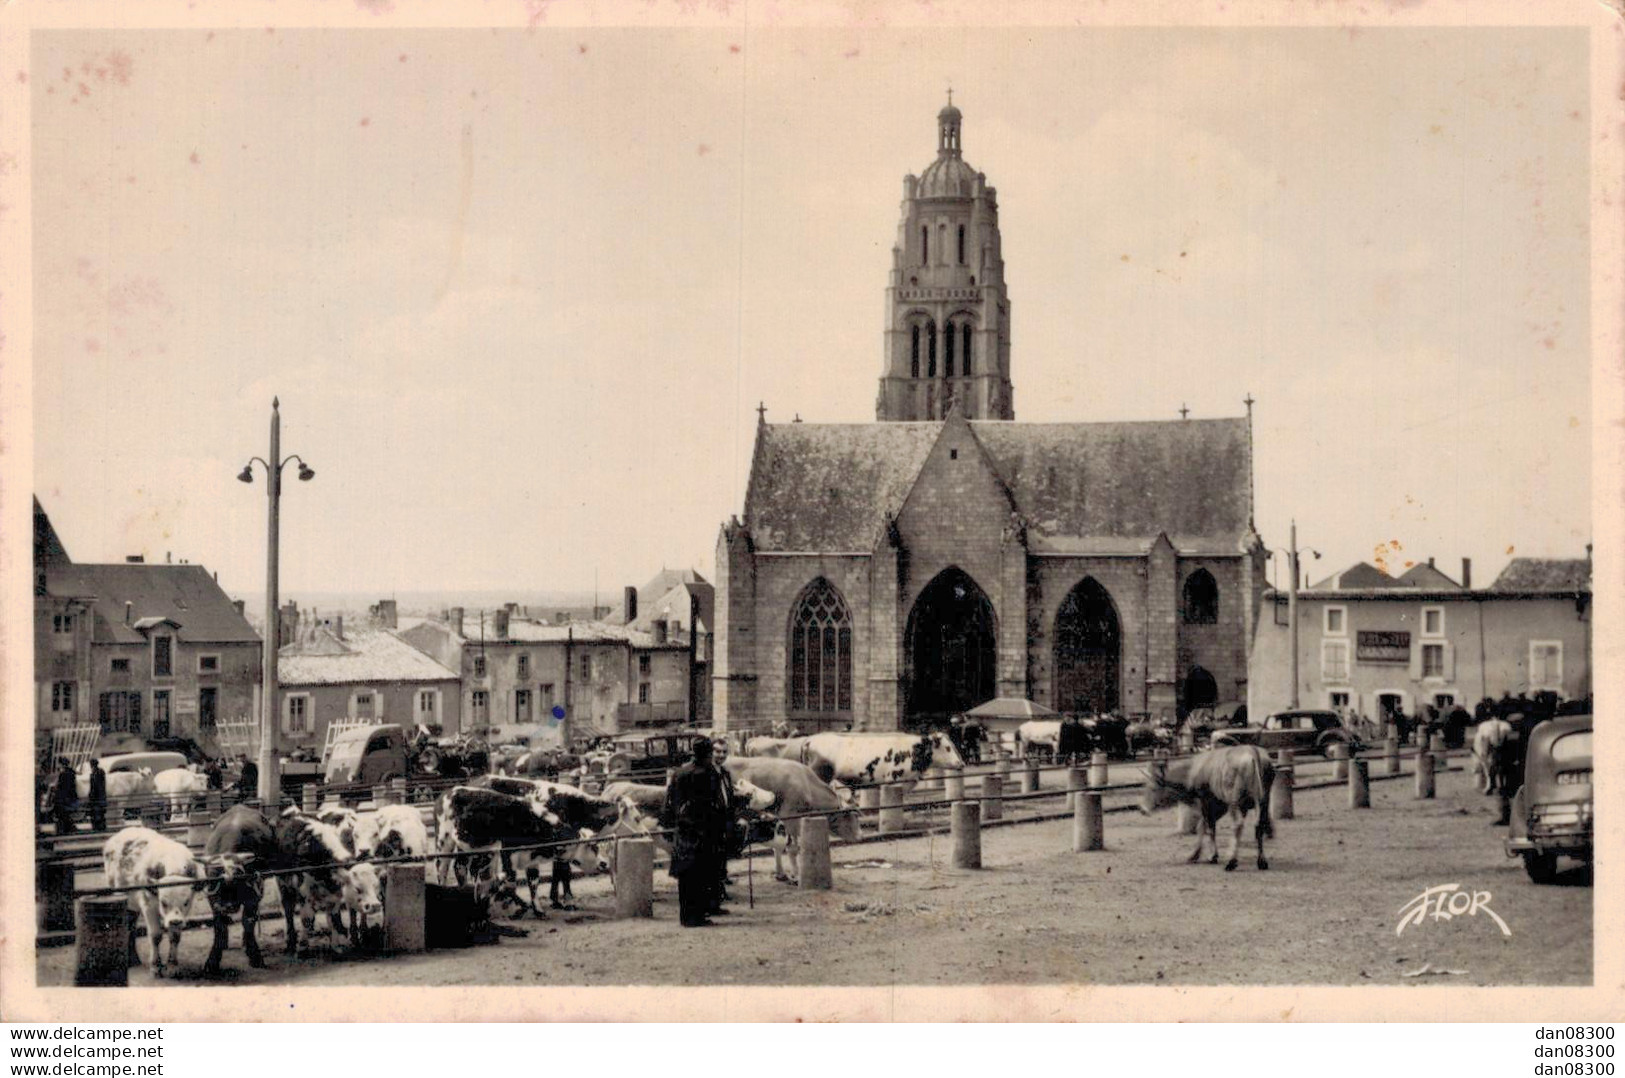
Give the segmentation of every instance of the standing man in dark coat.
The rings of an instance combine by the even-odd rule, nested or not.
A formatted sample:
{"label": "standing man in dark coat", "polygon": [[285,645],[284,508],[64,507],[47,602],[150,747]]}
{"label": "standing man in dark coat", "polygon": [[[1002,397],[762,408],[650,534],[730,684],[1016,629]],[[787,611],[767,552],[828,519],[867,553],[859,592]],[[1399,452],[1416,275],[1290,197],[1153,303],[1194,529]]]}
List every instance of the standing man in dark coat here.
{"label": "standing man in dark coat", "polygon": [[77,805],[76,774],[67,756],[58,757],[58,772],[54,781],[51,800],[53,821],[56,835],[70,835],[76,830],[73,820],[73,812]]}
{"label": "standing man in dark coat", "polygon": [[100,768],[99,759],[93,758],[89,761],[90,765],[86,803],[93,830],[99,832],[106,831],[107,792],[106,785],[106,773]]}
{"label": "standing man in dark coat", "polygon": [[221,760],[210,757],[205,767],[206,789],[211,790],[223,790],[224,784],[224,774]]}
{"label": "standing man in dark coat", "polygon": [[729,897],[726,890],[728,879],[727,860],[743,855],[745,845],[743,829],[738,818],[740,803],[731,774],[723,765],[728,755],[726,742],[712,744],[713,764],[723,785],[723,801],[726,808],[724,820],[724,841],[717,857],[714,889],[708,907],[708,915],[727,915],[732,912],[723,907]]}
{"label": "standing man in dark coat", "polygon": [[698,927],[713,924],[709,917],[716,886],[727,821],[726,788],[713,760],[713,744],[704,738],[694,742],[692,762],[679,769],[668,786],[666,802],[661,814],[662,826],[674,829],[670,871],[679,884],[680,923],[685,927]]}
{"label": "standing man in dark coat", "polygon": [[[241,802],[258,798],[258,770],[256,762],[245,757],[237,787],[237,800]],[[266,806],[266,811],[275,811],[274,806]]]}

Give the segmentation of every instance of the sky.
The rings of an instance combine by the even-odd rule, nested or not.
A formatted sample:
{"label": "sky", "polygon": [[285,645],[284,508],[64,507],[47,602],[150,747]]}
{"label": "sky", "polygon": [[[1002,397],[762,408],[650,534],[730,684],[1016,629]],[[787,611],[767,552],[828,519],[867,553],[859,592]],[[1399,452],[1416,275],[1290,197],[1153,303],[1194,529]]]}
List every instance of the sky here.
{"label": "sky", "polygon": [[1453,576],[1469,556],[1479,585],[1514,555],[1581,557],[1591,537],[1587,42],[1581,29],[786,29],[623,30],[539,27],[529,30],[36,31],[32,56],[35,489],[77,561],[182,558],[214,568],[229,592],[252,595],[264,586],[265,486],[233,481],[245,460],[266,453],[271,398],[281,398],[284,454],[300,453],[318,476],[284,485],[282,592],[584,589],[642,583],[664,566],[711,572],[718,525],[741,509],[759,400],[771,421],[871,422],[881,365],[884,294],[905,175],[929,164],[947,86],[964,114],[964,157],[997,187],[1011,307],[1016,420],[1060,422],[1239,416],[1254,397],[1257,526],[1270,547],[1285,547],[1293,518],[1311,577],[1378,558],[1394,572],[1432,555]]}

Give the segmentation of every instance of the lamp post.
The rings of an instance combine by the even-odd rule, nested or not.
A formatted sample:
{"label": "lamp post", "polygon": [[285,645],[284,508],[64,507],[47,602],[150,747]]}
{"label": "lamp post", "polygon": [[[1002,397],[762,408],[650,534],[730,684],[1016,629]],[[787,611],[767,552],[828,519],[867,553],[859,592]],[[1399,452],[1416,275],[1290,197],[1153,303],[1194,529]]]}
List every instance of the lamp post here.
{"label": "lamp post", "polygon": [[[1288,595],[1288,607],[1291,687],[1289,697],[1289,709],[1297,710],[1300,705],[1298,599],[1299,581],[1299,553],[1296,536],[1295,518],[1290,525],[1290,545],[1288,550],[1290,577]],[[1308,552],[1318,559],[1322,556],[1318,550],[1309,549]]]}
{"label": "lamp post", "polygon": [[298,479],[308,482],[316,473],[296,454],[283,459],[280,454],[280,416],[278,399],[273,397],[268,458],[251,457],[237,477],[243,483],[253,483],[252,463],[258,461],[267,475],[268,518],[266,613],[266,634],[263,646],[262,704],[258,768],[258,795],[264,807],[274,806],[280,798],[280,771],[277,750],[277,661],[279,649],[279,506],[282,470],[289,462],[297,460],[299,464]]}

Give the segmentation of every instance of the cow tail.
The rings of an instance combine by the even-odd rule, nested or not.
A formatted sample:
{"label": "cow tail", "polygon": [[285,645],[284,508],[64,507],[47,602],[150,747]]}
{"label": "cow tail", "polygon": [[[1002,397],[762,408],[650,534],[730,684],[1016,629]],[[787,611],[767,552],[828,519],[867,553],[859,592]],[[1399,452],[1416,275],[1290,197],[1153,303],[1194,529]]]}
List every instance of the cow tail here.
{"label": "cow tail", "polygon": [[1270,813],[1270,801],[1271,789],[1276,776],[1272,766],[1267,780],[1264,776],[1261,758],[1264,751],[1255,747],[1253,757],[1255,775],[1260,793],[1259,798],[1259,826],[1262,836],[1274,838],[1273,822]]}

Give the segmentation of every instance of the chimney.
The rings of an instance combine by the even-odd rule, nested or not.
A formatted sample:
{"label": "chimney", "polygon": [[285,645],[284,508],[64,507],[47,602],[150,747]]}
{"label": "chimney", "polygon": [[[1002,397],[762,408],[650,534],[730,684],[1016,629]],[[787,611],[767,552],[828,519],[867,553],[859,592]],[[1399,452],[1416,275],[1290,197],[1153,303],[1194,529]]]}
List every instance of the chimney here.
{"label": "chimney", "polygon": [[126,563],[137,564],[144,563],[144,555],[136,554],[126,556]]}
{"label": "chimney", "polygon": [[663,620],[656,620],[651,623],[651,628],[653,635],[655,645],[663,645],[667,643],[667,623]]}
{"label": "chimney", "polygon": [[344,640],[343,623],[343,619],[342,615],[338,615],[334,621],[334,634],[339,640]]}
{"label": "chimney", "polygon": [[492,631],[494,639],[503,640],[508,638],[509,633],[511,610],[507,607],[493,611],[492,622]]}
{"label": "chimney", "polygon": [[300,614],[295,601],[289,600],[279,609],[278,624],[278,637],[277,644],[278,648],[284,647],[298,640],[298,631],[300,619]]}
{"label": "chimney", "polygon": [[463,625],[465,614],[465,608],[461,607],[451,607],[448,612],[447,617],[448,625],[452,631],[461,634],[463,631]]}
{"label": "chimney", "polygon": [[509,602],[503,605],[505,613],[511,618],[518,611],[518,604],[515,602]]}
{"label": "chimney", "polygon": [[235,599],[232,604],[237,613],[241,616],[245,614],[245,601],[241,599]]}
{"label": "chimney", "polygon": [[1472,563],[1470,558],[1465,557],[1462,559],[1461,580],[1461,584],[1464,589],[1470,589],[1472,586],[1471,573]]}
{"label": "chimney", "polygon": [[165,560],[166,564],[173,564],[172,552],[166,550],[166,558]]}
{"label": "chimney", "polygon": [[636,619],[638,612],[637,588],[630,586],[624,588],[623,611],[623,619],[625,624],[629,625]]}
{"label": "chimney", "polygon": [[126,600],[125,609],[124,624],[127,626],[131,625],[133,614],[133,602]]}
{"label": "chimney", "polygon": [[1430,569],[1435,568],[1435,558],[1432,556],[1428,556],[1427,563]]}
{"label": "chimney", "polygon": [[389,629],[396,629],[398,624],[397,607],[397,600],[381,600],[375,607],[377,621],[380,626]]}

